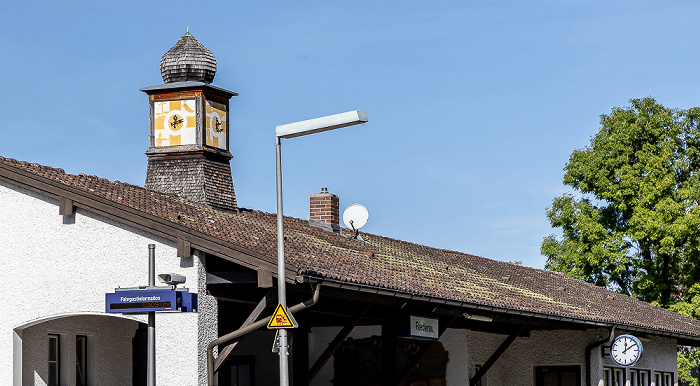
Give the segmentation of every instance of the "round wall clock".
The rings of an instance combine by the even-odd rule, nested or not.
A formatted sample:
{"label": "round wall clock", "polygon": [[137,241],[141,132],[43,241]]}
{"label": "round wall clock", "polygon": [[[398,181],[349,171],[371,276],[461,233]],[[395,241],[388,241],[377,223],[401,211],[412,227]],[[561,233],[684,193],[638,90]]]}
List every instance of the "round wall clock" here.
{"label": "round wall clock", "polygon": [[642,342],[634,336],[625,334],[626,335],[621,335],[615,338],[610,348],[610,355],[614,362],[623,366],[630,366],[636,363],[640,358],[643,352]]}

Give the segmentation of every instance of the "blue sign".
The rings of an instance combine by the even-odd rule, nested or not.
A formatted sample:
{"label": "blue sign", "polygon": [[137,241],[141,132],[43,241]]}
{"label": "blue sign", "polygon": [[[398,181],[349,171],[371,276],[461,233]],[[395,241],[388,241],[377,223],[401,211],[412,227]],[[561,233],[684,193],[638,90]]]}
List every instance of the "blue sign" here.
{"label": "blue sign", "polygon": [[105,294],[106,308],[106,313],[145,313],[155,311],[197,312],[197,294],[183,291],[168,289],[144,289],[142,290],[137,290],[117,291]]}

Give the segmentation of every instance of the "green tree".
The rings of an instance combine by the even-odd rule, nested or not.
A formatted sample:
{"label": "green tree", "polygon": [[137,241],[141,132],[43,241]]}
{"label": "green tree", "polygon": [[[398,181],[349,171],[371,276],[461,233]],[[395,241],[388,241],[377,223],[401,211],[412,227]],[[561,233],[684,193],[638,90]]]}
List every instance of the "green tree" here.
{"label": "green tree", "polygon": [[563,182],[577,192],[555,198],[547,213],[552,226],[562,230],[561,239],[551,235],[542,242],[541,251],[547,258],[546,268],[557,271],[667,307],[681,298],[684,291],[700,281],[700,173],[700,109],[679,110],[666,108],[651,98],[631,100],[631,107],[614,108],[610,115],[601,115],[600,130],[587,148],[574,151],[565,167]]}
{"label": "green tree", "polygon": [[[700,320],[700,128],[700,109],[679,110],[666,108],[651,98],[631,100],[631,107],[613,109],[610,115],[601,115],[600,130],[587,148],[574,151],[565,167],[563,182],[576,192],[555,198],[547,213],[552,226],[563,231],[560,239],[552,235],[545,238],[541,246],[542,254],[547,257],[547,268],[654,303]],[[700,351],[679,347],[678,360],[679,379],[686,385],[700,385],[693,376],[700,363]]]}

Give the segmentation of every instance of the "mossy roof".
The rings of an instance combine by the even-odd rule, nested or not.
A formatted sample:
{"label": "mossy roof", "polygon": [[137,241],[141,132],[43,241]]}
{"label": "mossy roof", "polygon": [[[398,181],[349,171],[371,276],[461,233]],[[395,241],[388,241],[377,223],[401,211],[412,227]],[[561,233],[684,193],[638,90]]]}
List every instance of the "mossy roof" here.
{"label": "mossy roof", "polygon": [[[339,235],[310,225],[307,220],[285,217],[285,252],[287,268],[312,278],[367,287],[460,305],[578,321],[584,323],[625,326],[700,341],[700,322],[624,295],[554,272],[517,265],[455,251],[435,248],[367,233],[360,233],[363,241],[355,239],[346,231]],[[83,174],[73,175],[56,168],[0,157],[0,177],[13,182],[13,171],[33,177],[37,181],[49,181],[55,185],[68,187],[105,200],[118,207],[126,207],[133,212],[154,216],[179,229],[188,229],[211,237],[225,245],[233,245],[251,255],[265,258],[268,262],[276,260],[276,215],[254,210],[228,211],[214,209],[179,197],[150,190],[134,185]],[[19,184],[32,185],[25,177]]]}

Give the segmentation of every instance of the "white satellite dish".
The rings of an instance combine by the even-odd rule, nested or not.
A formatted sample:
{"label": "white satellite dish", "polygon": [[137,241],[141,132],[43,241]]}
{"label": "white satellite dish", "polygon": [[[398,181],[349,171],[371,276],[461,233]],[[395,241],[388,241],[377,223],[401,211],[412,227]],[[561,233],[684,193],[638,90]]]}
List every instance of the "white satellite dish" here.
{"label": "white satellite dish", "polygon": [[369,214],[367,210],[363,205],[359,204],[352,204],[345,209],[343,213],[343,221],[346,226],[347,227],[355,231],[355,236],[357,237],[359,229],[366,225],[369,217]]}

